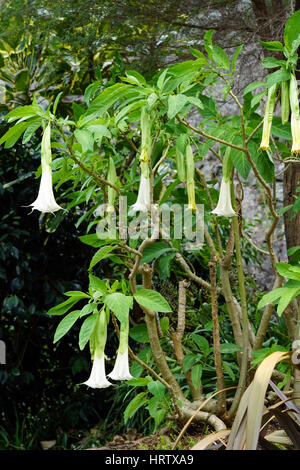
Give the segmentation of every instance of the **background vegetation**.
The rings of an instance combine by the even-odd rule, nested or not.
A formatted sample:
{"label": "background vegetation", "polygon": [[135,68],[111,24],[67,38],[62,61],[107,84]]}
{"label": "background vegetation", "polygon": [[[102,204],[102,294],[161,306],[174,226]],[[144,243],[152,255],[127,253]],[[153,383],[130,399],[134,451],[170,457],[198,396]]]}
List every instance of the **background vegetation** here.
{"label": "background vegetation", "polygon": [[[78,326],[71,330],[65,340],[53,345],[53,338],[57,322],[47,314],[48,309],[64,300],[63,291],[88,289],[87,269],[95,247],[79,240],[93,221],[92,206],[85,208],[77,197],[71,196],[73,181],[67,182],[66,194],[75,210],[56,215],[28,214],[29,209],[24,207],[34,200],[39,184],[33,177],[39,164],[41,130],[9,149],[0,147],[1,201],[0,244],[1,315],[0,336],[7,344],[7,366],[0,365],[1,395],[0,449],[38,449],[41,441],[55,439],[57,448],[71,448],[86,439],[82,445],[103,444],[115,434],[134,427],[148,435],[161,426],[172,411],[163,390],[152,389],[144,376],[130,386],[123,384],[112,390],[87,390],[80,385],[90,372],[90,359],[88,350],[79,351],[77,346]],[[5,83],[1,117],[16,106],[30,104],[35,93],[44,109],[62,91],[57,116],[80,116],[85,89],[93,81],[104,89],[119,81],[126,70],[135,69],[150,80],[164,66],[192,58],[190,46],[203,50],[203,34],[210,29],[216,30],[214,41],[232,54],[233,48],[244,42],[247,47],[240,64],[250,64],[252,55],[261,58],[263,52],[258,40],[281,40],[285,21],[296,5],[282,1],[262,2],[217,1],[211,2],[150,1],[85,2],[69,1],[51,2],[15,0],[1,3],[0,24],[0,78]],[[191,284],[187,301],[187,312],[184,372],[192,368],[194,384],[201,375],[204,391],[207,396],[216,389],[216,376],[212,345],[211,299],[196,286]],[[219,321],[226,386],[236,385],[239,373],[239,366],[225,302],[221,300]],[[163,257],[156,268],[155,287],[173,306],[177,306],[177,284],[183,273],[169,258]],[[140,310],[136,307],[134,314],[135,324],[130,333],[130,344],[142,360],[150,365],[154,364]],[[288,348],[290,343],[283,319],[273,318],[258,359],[273,351]],[[131,179],[128,184],[129,202],[134,201],[137,184],[129,167],[135,154],[131,144],[123,137],[115,136],[114,152],[123,156]],[[250,321],[256,331],[260,320],[256,307],[262,295],[250,278],[245,279],[251,296],[249,303]],[[300,245],[299,215],[290,222],[290,211],[285,217],[287,248]],[[291,203],[299,177],[299,164],[292,164],[286,174],[285,206]],[[210,253],[208,248],[190,259],[199,274],[205,278],[209,270]],[[242,245],[244,260],[260,269],[258,251],[246,240]],[[117,269],[113,270],[111,260],[105,260],[97,270],[97,275],[117,279]],[[187,393],[186,376],[171,358],[170,367],[182,389]],[[176,327],[174,319],[166,314],[160,321],[163,332]],[[111,363],[117,339],[110,333],[106,353]],[[225,218],[220,227],[222,240],[228,238],[230,223]],[[196,193],[210,210],[206,193],[200,183]],[[170,338],[167,334],[162,341],[168,355],[172,357]],[[142,375],[142,368],[135,362],[131,371],[137,379]],[[288,380],[291,368],[284,363],[278,367]],[[1,137],[9,128],[4,118],[0,123]],[[207,107],[214,118],[219,116],[208,99]],[[239,76],[237,94],[245,83],[245,76]],[[131,141],[138,144],[139,134],[132,130]],[[137,399],[131,413],[127,406],[135,395]],[[179,188],[174,198],[182,202],[184,195]],[[148,262],[153,262],[154,256],[150,248],[146,254]],[[213,189],[211,195],[216,205],[218,194]],[[112,150],[106,141],[106,153]],[[94,425],[97,433],[89,433]],[[155,191],[161,190],[159,180]]]}

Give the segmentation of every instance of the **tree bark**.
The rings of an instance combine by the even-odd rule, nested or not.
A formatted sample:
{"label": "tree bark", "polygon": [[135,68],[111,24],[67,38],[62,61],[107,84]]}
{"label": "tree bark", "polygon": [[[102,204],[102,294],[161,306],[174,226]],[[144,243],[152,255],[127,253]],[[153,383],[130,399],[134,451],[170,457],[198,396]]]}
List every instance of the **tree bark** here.
{"label": "tree bark", "polygon": [[[284,174],[284,206],[291,204],[295,202],[296,189],[300,182],[300,163],[292,163],[289,167]],[[284,214],[285,232],[286,241],[287,249],[291,247],[300,245],[300,212],[297,213],[295,217],[291,220],[291,210]]]}
{"label": "tree bark", "polygon": [[[259,29],[259,35],[262,41],[268,41],[277,40],[282,41],[285,22],[286,23],[288,11],[284,9],[282,0],[272,0],[272,7],[268,7],[266,0],[252,0],[253,9]],[[284,205],[292,204],[295,202],[296,188],[300,181],[300,164],[296,163],[292,163],[286,170],[284,174],[283,188],[284,198]],[[300,211],[291,221],[291,210],[284,215],[285,234],[287,250],[293,246],[300,245]],[[295,12],[300,8],[300,0],[296,0],[295,5]],[[264,51],[265,55],[275,55],[273,51]],[[296,77],[300,80],[300,75]],[[300,53],[299,47],[298,53]]]}

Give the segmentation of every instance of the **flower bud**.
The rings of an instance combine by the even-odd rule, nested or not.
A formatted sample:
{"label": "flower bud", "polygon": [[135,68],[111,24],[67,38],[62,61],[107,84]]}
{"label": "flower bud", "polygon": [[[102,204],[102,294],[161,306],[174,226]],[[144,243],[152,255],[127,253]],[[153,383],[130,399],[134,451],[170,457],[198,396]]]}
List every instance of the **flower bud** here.
{"label": "flower bud", "polygon": [[[111,156],[109,159],[109,163],[107,177],[107,181],[115,186],[117,182],[117,177],[115,165],[113,160]],[[108,186],[108,191],[107,189],[108,197],[108,212],[112,212],[113,210],[116,197],[116,191],[110,186]]]}
{"label": "flower bud", "polygon": [[193,153],[191,145],[187,145],[186,148],[186,177],[187,181],[188,203],[188,208],[191,209],[196,209],[195,196],[194,172],[194,160]]}
{"label": "flower bud", "polygon": [[151,153],[151,118],[149,114],[146,110],[146,107],[143,107],[141,111],[141,152],[140,161],[142,162],[146,162],[149,160]]}
{"label": "flower bud", "polygon": [[288,122],[289,118],[290,111],[289,92],[289,83],[288,81],[284,81],[282,82],[281,83],[281,110],[282,124],[284,125]]}
{"label": "flower bud", "polygon": [[271,128],[272,124],[273,116],[275,105],[276,94],[277,88],[277,84],[273,84],[269,89],[268,92],[267,100],[264,117],[263,126],[262,140],[260,146],[261,149],[265,150],[269,150],[270,148],[269,144]]}
{"label": "flower bud", "polygon": [[296,78],[294,74],[291,74],[290,85],[290,96],[291,118],[291,128],[293,141],[292,144],[292,153],[300,153],[300,125],[299,104],[298,87]]}
{"label": "flower bud", "polygon": [[185,156],[187,140],[187,139],[185,135],[183,135],[178,138],[176,142],[176,163],[177,173],[178,179],[183,183],[187,182],[186,181],[186,177]]}

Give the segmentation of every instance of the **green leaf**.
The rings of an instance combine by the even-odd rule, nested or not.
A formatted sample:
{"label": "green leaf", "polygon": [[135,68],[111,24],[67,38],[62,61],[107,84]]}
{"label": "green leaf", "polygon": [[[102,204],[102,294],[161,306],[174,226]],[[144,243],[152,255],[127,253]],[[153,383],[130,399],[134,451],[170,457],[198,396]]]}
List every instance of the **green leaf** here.
{"label": "green leaf", "polygon": [[[53,113],[55,116],[57,108],[59,101],[60,97],[62,96],[63,92],[61,92],[56,96],[53,106]],[[75,104],[74,102],[73,104]]]}
{"label": "green leaf", "polygon": [[285,65],[285,61],[277,59],[273,57],[267,57],[262,60],[262,63],[265,68],[276,68],[276,67]]}
{"label": "green leaf", "polygon": [[239,45],[241,46],[238,46],[233,55],[232,60],[232,72],[234,73],[236,69],[236,62],[239,55],[243,47],[243,45]]}
{"label": "green leaf", "polygon": [[283,292],[280,298],[280,300],[277,307],[277,312],[279,316],[283,313],[286,308],[290,303],[300,292],[300,283],[298,288],[289,288],[285,287]]}
{"label": "green leaf", "polygon": [[26,129],[23,136],[22,143],[22,144],[26,144],[30,140],[32,136],[36,131],[42,125],[42,121],[40,118],[39,120],[35,120],[31,122],[30,123]]}
{"label": "green leaf", "polygon": [[138,85],[139,84],[144,85],[146,86],[147,84],[145,79],[141,74],[134,70],[129,70],[125,72],[125,73],[127,77],[134,77],[136,80]]}
{"label": "green leaf", "polygon": [[147,392],[141,392],[130,401],[124,412],[124,418],[125,424],[126,424],[129,418],[133,417],[133,416],[138,410],[140,408],[145,404],[148,402]]}
{"label": "green leaf", "polygon": [[185,95],[179,94],[175,95],[169,95],[168,102],[168,117],[169,119],[173,119],[181,110],[187,103],[188,99]]}
{"label": "green leaf", "polygon": [[224,369],[227,373],[233,382],[234,380],[235,382],[236,378],[235,375],[232,369],[230,364],[225,361],[222,361],[222,365]]}
{"label": "green leaf", "polygon": [[191,376],[192,382],[195,388],[197,389],[199,386],[201,382],[202,372],[202,365],[200,364],[196,364],[198,365],[193,366],[191,372]]}
{"label": "green leaf", "polygon": [[232,354],[237,352],[243,349],[239,346],[235,344],[231,343],[224,343],[220,345],[220,352],[226,354]]}
{"label": "green leaf", "polygon": [[106,283],[96,276],[94,276],[90,274],[89,277],[90,284],[90,288],[94,291],[99,292],[103,295],[105,295],[107,292],[107,288]]}
{"label": "green leaf", "polygon": [[84,153],[89,150],[93,151],[94,145],[94,141],[92,133],[89,130],[85,129],[77,129],[73,132],[77,140],[81,146]]}
{"label": "green leaf", "polygon": [[245,87],[243,95],[247,95],[246,94],[251,92],[257,88],[264,86],[266,86],[266,82],[265,82],[259,81],[261,82],[255,82],[251,83],[247,86]]}
{"label": "green leaf", "polygon": [[183,359],[183,371],[186,372],[191,369],[192,366],[198,361],[199,357],[198,355],[191,353],[187,354],[186,354]]}
{"label": "green leaf", "polygon": [[74,297],[85,298],[89,298],[91,297],[87,294],[83,292],[79,291],[68,291],[63,294],[69,297]]}
{"label": "green leaf", "polygon": [[271,41],[267,42],[261,41],[260,42],[267,50],[282,51],[284,50],[283,44],[278,41]]}
{"label": "green leaf", "polygon": [[214,45],[213,47],[212,45],[212,57],[213,59],[220,68],[223,68],[227,70],[230,70],[230,62],[228,57],[226,53],[223,49],[218,46]]}
{"label": "green leaf", "polygon": [[260,103],[261,100],[264,95],[266,95],[266,90],[254,96],[251,100],[251,108],[253,108]]}
{"label": "green leaf", "polygon": [[298,267],[299,271],[292,268],[295,268],[289,264],[285,263],[276,263],[276,266],[277,270],[281,276],[286,277],[286,278],[300,281],[300,267]]}
{"label": "green leaf", "polygon": [[141,261],[141,264],[146,263],[150,263],[153,259],[157,259],[158,258],[163,254],[169,251],[172,251],[172,248],[164,242],[157,242],[145,248]]}
{"label": "green leaf", "polygon": [[95,125],[90,125],[85,128],[93,134],[96,141],[99,146],[101,145],[103,137],[111,138],[111,134],[107,127],[101,124],[93,124]]}
{"label": "green leaf", "polygon": [[[240,151],[235,149],[231,149],[231,153],[230,154],[232,162],[234,166],[237,170],[240,175],[246,180],[248,176],[251,169],[251,166],[247,159],[246,155],[244,153]],[[235,139],[234,138],[233,143],[237,145],[241,145],[241,140],[239,137]]]}
{"label": "green leaf", "polygon": [[267,183],[271,183],[274,179],[275,175],[275,167],[274,163],[272,159],[269,155],[267,151],[263,151],[259,148],[257,144],[252,141],[249,144],[249,148],[252,160],[253,160],[260,174]]}
{"label": "green leaf", "polygon": [[87,315],[95,311],[97,304],[93,303],[88,303],[81,309],[80,313],[80,317],[86,316]]}
{"label": "green leaf", "polygon": [[128,93],[129,88],[132,88],[132,85],[121,83],[117,83],[107,88],[99,95],[93,100],[86,114],[86,115],[95,114],[93,113],[99,114],[103,114],[117,101]]}
{"label": "green leaf", "polygon": [[24,106],[14,109],[7,114],[6,113],[5,119],[9,121],[9,122],[13,122],[15,120],[22,118],[29,118],[33,116],[38,115],[41,111],[41,110],[38,106],[34,105],[27,105],[29,106]]}
{"label": "green leaf", "polygon": [[29,124],[25,122],[21,122],[12,127],[1,137],[0,141],[0,145],[4,143],[5,141],[5,148],[11,148],[17,141],[21,136]]}
{"label": "green leaf", "polygon": [[138,324],[131,328],[130,328],[129,332],[129,336],[134,340],[140,343],[147,343],[149,342],[149,338],[146,324],[144,323],[140,324]]}
{"label": "green leaf", "polygon": [[287,251],[288,256],[291,256],[300,250],[300,246],[296,246],[289,248]]}
{"label": "green leaf", "polygon": [[85,297],[86,296],[81,297],[77,296],[79,297],[70,297],[70,298],[54,307],[53,307],[47,312],[49,316],[50,315],[62,315],[68,311],[73,305],[77,303],[80,299]]}
{"label": "green leaf", "polygon": [[290,78],[290,72],[284,69],[280,69],[272,73],[267,76],[267,87],[269,88],[275,84],[280,82],[289,80]]}
{"label": "green leaf", "polygon": [[30,75],[27,69],[23,69],[16,74],[14,79],[15,83],[16,91],[19,92],[26,92],[28,89],[30,82]]}
{"label": "green leaf", "polygon": [[149,377],[138,378],[134,378],[127,381],[126,380],[126,384],[131,386],[136,387],[140,386],[144,387],[148,385],[148,383],[152,381],[152,379],[148,376]]}
{"label": "green leaf", "polygon": [[122,293],[116,293],[118,292],[106,295],[103,301],[106,306],[114,313],[120,322],[126,322],[128,319],[129,311],[132,306],[132,302],[133,300],[131,296],[127,296]]}
{"label": "green leaf", "polygon": [[161,382],[157,380],[158,381],[152,381],[148,383],[147,387],[150,393],[158,399],[161,400],[163,400],[166,390],[166,388]]}
{"label": "green leaf", "polygon": [[117,247],[109,245],[108,246],[104,246],[99,249],[92,258],[91,263],[90,261],[89,271],[100,261],[105,257],[112,251]]}
{"label": "green leaf", "polygon": [[260,309],[271,303],[275,302],[276,300],[280,298],[285,288],[283,287],[281,287],[273,290],[262,297],[257,306],[257,309]]}
{"label": "green leaf", "polygon": [[172,261],[176,255],[176,252],[171,252],[173,253],[169,253],[166,255],[161,257],[159,261],[159,278],[164,281],[166,279],[170,277],[170,266]]}
{"label": "green leaf", "polygon": [[193,56],[197,58],[198,59],[199,59],[204,63],[202,64],[207,64],[207,60],[205,56],[202,52],[191,47],[189,48]]}
{"label": "green leaf", "polygon": [[209,354],[209,344],[206,338],[197,334],[193,333],[191,336],[193,341],[196,343],[202,353],[206,356]]}
{"label": "green leaf", "polygon": [[68,316],[64,317],[58,325],[54,336],[54,340],[53,342],[55,343],[61,339],[71,328],[75,323],[76,321],[80,316],[81,311],[80,310],[76,310],[66,315]]}
{"label": "green leaf", "polygon": [[83,323],[80,330],[79,335],[79,346],[80,350],[83,350],[90,338],[96,325],[99,314],[99,312],[95,312],[95,313],[87,317]]}
{"label": "green leaf", "polygon": [[98,234],[87,234],[89,235],[80,236],[79,239],[83,243],[94,247],[97,248],[100,246],[104,245],[105,242],[104,241],[99,239],[97,235]]}
{"label": "green leaf", "polygon": [[141,305],[153,311],[162,312],[172,312],[172,310],[168,303],[161,294],[155,291],[148,289],[142,289],[138,291],[134,294],[135,300]]}
{"label": "green leaf", "polygon": [[286,46],[290,51],[293,47],[293,42],[297,40],[299,38],[300,34],[300,10],[297,10],[288,20],[286,23],[284,33],[284,41]]}

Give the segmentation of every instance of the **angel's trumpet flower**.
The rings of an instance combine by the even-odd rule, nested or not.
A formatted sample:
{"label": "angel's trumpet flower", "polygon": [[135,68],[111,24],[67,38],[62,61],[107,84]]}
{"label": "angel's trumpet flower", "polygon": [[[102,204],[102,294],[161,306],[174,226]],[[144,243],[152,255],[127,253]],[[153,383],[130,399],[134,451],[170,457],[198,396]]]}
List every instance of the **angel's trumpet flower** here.
{"label": "angel's trumpet flower", "polygon": [[[115,185],[117,180],[116,168],[115,167],[114,161],[111,156],[109,159],[109,163],[107,177],[107,181],[112,184]],[[116,196],[116,191],[113,187],[109,186],[108,187],[107,191],[108,197],[108,212],[112,212],[114,211],[114,207]]]}
{"label": "angel's trumpet flower", "polygon": [[282,124],[284,125],[288,122],[289,118],[290,111],[289,92],[289,83],[288,81],[284,81],[282,82],[281,83],[281,110]]}
{"label": "angel's trumpet flower", "polygon": [[83,383],[92,388],[106,388],[112,384],[106,379],[105,368],[105,356],[104,352],[107,336],[107,325],[106,318],[105,309],[102,309],[100,313],[94,330],[91,337],[90,342],[93,359],[93,363],[91,373],[89,379]]}
{"label": "angel's trumpet flower", "polygon": [[129,324],[128,320],[121,323],[120,328],[120,334],[119,347],[116,360],[114,367],[112,372],[107,376],[114,380],[129,380],[133,378],[129,371],[128,354],[128,338]]}
{"label": "angel's trumpet flower", "polygon": [[294,74],[291,74],[290,85],[290,96],[291,118],[291,128],[293,141],[292,144],[292,153],[300,153],[300,123],[299,104],[298,87],[296,78]]}
{"label": "angel's trumpet flower", "polygon": [[231,174],[232,164],[230,154],[230,148],[228,147],[225,153],[224,160],[223,158],[222,177],[221,184],[218,203],[216,208],[211,213],[221,216],[229,217],[236,216],[236,212],[232,209],[231,194]]}
{"label": "angel's trumpet flower", "polygon": [[262,140],[260,146],[261,150],[268,150],[270,149],[270,145],[269,145],[271,129],[275,104],[276,94],[277,88],[277,84],[274,84],[269,88],[268,93],[267,100],[264,117],[263,123],[263,127]]}
{"label": "angel's trumpet flower", "polygon": [[136,203],[130,208],[129,215],[134,215],[137,211],[146,212],[151,209],[151,187],[149,170],[147,162],[141,162],[141,175],[138,193],[138,197]]}
{"label": "angel's trumpet flower", "polygon": [[194,172],[195,170],[193,153],[191,145],[187,145],[186,148],[186,178],[187,182],[188,202],[188,209],[196,209],[195,196]]}
{"label": "angel's trumpet flower", "polygon": [[32,210],[36,209],[44,213],[48,212],[52,213],[63,208],[57,204],[54,197],[52,183],[52,173],[51,164],[52,160],[51,147],[51,136],[50,138],[51,131],[50,122],[44,132],[41,145],[41,161],[42,173],[38,195],[37,199],[31,204]]}

